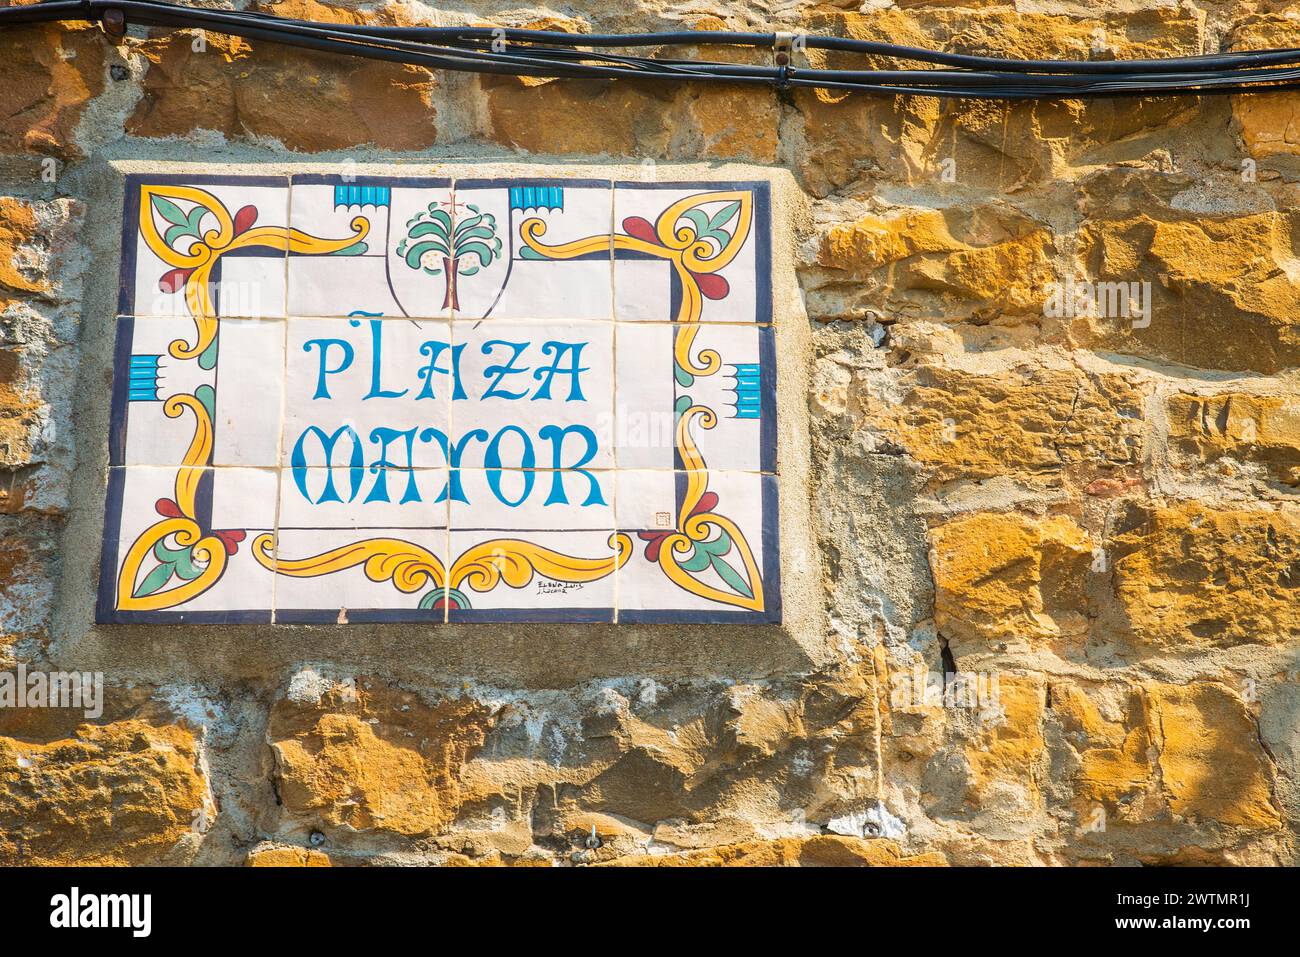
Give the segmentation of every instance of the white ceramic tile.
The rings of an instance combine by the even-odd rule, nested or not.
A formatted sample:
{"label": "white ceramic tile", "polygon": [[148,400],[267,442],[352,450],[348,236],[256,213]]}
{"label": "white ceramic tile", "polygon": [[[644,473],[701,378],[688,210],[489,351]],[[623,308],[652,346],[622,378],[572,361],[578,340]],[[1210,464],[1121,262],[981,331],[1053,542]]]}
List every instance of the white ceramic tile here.
{"label": "white ceramic tile", "polygon": [[383,256],[389,231],[391,185],[369,178],[356,178],[346,182],[340,176],[328,182],[315,182],[322,177],[295,177],[292,186],[290,225],[299,235],[330,241],[341,240],[346,237],[356,237],[355,246],[364,248],[347,249],[350,255]]}
{"label": "white ceramic tile", "polygon": [[671,531],[677,527],[679,511],[678,506],[678,478],[684,473],[668,470],[618,470],[615,482],[615,527],[625,531]]}
{"label": "white ceramic tile", "polygon": [[288,263],[289,301],[289,314],[298,317],[361,317],[376,316],[403,317],[402,310],[390,291],[386,260],[382,256],[291,256]]}
{"label": "white ceramic tile", "polygon": [[[288,215],[288,179],[269,184],[205,183],[198,180],[175,184],[144,181],[144,185],[158,190],[147,203],[159,235],[171,251],[168,262],[152,249],[138,225],[134,237],[134,269],[129,281],[132,301],[121,303],[127,313],[144,316],[186,316],[191,314],[184,291],[185,277],[177,272],[192,265],[184,258],[194,253],[198,244],[214,236],[213,247],[219,257],[208,281],[215,315],[238,317],[279,317],[285,314],[285,249]],[[250,243],[247,238],[269,229],[275,233],[263,242]],[[229,219],[229,229],[222,235],[218,209]],[[204,195],[177,193],[177,188],[200,190]],[[127,210],[134,222],[136,210]]]}
{"label": "white ceramic tile", "polygon": [[348,467],[357,453],[366,469],[386,462],[390,468],[440,468],[448,463],[442,446],[448,429],[448,404],[455,387],[449,324],[439,320],[343,319],[294,319],[288,320],[286,392],[282,464],[316,467],[325,465],[323,443],[335,437],[331,462],[335,467]]}
{"label": "white ceramic tile", "polygon": [[[508,319],[580,319],[609,320],[612,316],[612,289],[609,241],[611,218],[611,194],[609,182],[546,180],[464,181],[456,183],[458,229],[473,221],[475,229],[493,233],[482,240],[493,253],[491,260],[484,265],[481,257],[470,264],[478,271],[459,280],[457,318]],[[528,245],[522,232],[526,225],[537,244],[549,247],[562,247],[589,239],[591,247],[579,257],[560,249],[540,253]]]}
{"label": "white ceramic tile", "polygon": [[614,437],[616,465],[620,468],[673,469],[674,465],[676,415],[673,407],[676,400],[674,354],[675,327],[661,324],[618,324],[615,335],[616,364],[615,419]]}
{"label": "white ceramic tile", "polygon": [[[172,353],[172,344],[179,341],[185,349],[195,344],[196,327],[190,319],[139,318],[121,320],[121,330],[132,338],[124,386],[127,400],[123,414],[125,430],[125,455],[113,459],[128,465],[180,465],[195,435],[196,421],[193,403],[212,408],[213,450],[211,464],[264,467],[276,465],[284,362],[284,320],[220,319],[217,340],[206,355],[212,367],[197,359],[177,359]],[[191,405],[166,401],[176,396],[193,396]],[[169,407],[181,414],[168,416]]]}
{"label": "white ceramic tile", "polygon": [[[763,414],[774,415],[771,399],[774,378],[764,382],[763,365],[776,361],[769,349],[765,358],[762,344],[772,336],[771,328],[701,324],[673,328],[680,351],[686,352],[700,375],[679,370],[675,385],[677,408],[707,410],[691,415],[689,430],[706,467],[710,469],[759,471],[764,469],[764,444],[773,445],[774,429],[764,429]],[[773,466],[774,450],[768,448],[767,465]]]}
{"label": "white ceramic tile", "polygon": [[674,266],[666,259],[641,259],[619,258],[615,265],[614,312],[618,322],[671,322],[678,318],[673,302]]}
{"label": "white ceramic tile", "polygon": [[445,617],[443,606],[445,588],[439,581],[446,567],[446,530],[421,528],[384,530],[320,529],[281,529],[277,540],[276,621],[280,623],[320,622],[409,621],[440,623]]}
{"label": "white ceramic tile", "polygon": [[[614,550],[609,530],[523,533],[459,532],[453,530],[450,537],[453,562],[449,593],[450,621],[495,620],[539,621],[612,621],[615,596]],[[580,567],[590,564],[600,568],[600,577],[585,581],[577,580],[597,573],[562,573],[554,578],[537,568]],[[461,570],[476,568],[519,568],[518,577],[479,572],[460,574]]]}
{"label": "white ceramic tile", "polygon": [[[453,294],[462,288],[466,280],[465,273],[474,267],[468,243],[471,237],[460,236],[463,256],[447,256],[456,252],[455,209],[451,186],[448,182],[431,185],[415,183],[394,184],[391,192],[390,209],[391,228],[386,249],[389,281],[401,315],[415,317],[448,317],[452,314]],[[453,258],[457,259],[453,269],[449,260]]]}
{"label": "white ceramic tile", "polygon": [[774,416],[772,401],[773,375],[764,376],[764,368],[776,362],[770,346],[771,328],[729,324],[628,324],[617,325],[616,339],[617,371],[615,443],[619,468],[675,468],[684,464],[674,458],[681,414],[689,414],[689,435],[707,468],[756,471],[774,468],[774,428],[764,428],[763,415]]}
{"label": "white ceramic tile", "polygon": [[[691,514],[682,514],[690,490],[688,474],[625,470],[617,473],[616,512],[620,530],[633,537],[634,553],[620,570],[618,586],[619,620],[636,620],[641,612],[685,611],[700,614],[715,613],[724,618],[740,613],[759,614],[769,617],[778,612],[776,596],[765,594],[764,578],[772,569],[764,553],[777,545],[774,517],[765,523],[764,494],[775,497],[775,477],[743,472],[706,472],[695,477],[704,484]],[[697,559],[704,567],[684,572],[697,587],[689,588],[670,577],[661,559],[665,554],[675,558],[681,567]]]}
{"label": "white ceramic tile", "polygon": [[[634,185],[616,182],[614,192],[614,222],[618,235],[636,237],[662,249],[676,248],[663,243],[660,233],[663,229],[675,234],[688,232],[709,244],[715,256],[726,240],[709,238],[703,234],[713,230],[732,236],[743,224],[735,198],[706,199],[710,195],[739,191],[754,194],[754,184],[717,183],[686,188],[674,184]],[[699,283],[703,298],[699,322],[770,322],[770,315],[759,315],[756,230],[758,217],[751,218],[743,243],[733,260],[721,268],[703,273]],[[674,273],[652,263],[654,254],[637,250],[620,250],[616,243],[614,272],[615,316],[620,321],[676,321],[688,318],[673,308],[671,291]],[[682,211],[671,224],[665,220],[670,209],[680,200],[695,196],[703,198],[698,204]],[[699,225],[690,217],[697,214],[704,215]]]}
{"label": "white ceramic tile", "polygon": [[450,473],[445,469],[364,469],[355,486],[348,468],[317,468],[284,468],[280,491],[279,528],[287,529],[334,528],[338,529],[427,528],[447,527]]}
{"label": "white ceramic tile", "polygon": [[[202,614],[210,620],[227,612],[264,610],[268,621],[272,600],[272,573],[253,558],[255,539],[274,530],[277,473],[270,469],[206,469],[198,486],[193,513],[206,541],[216,540],[225,553],[225,568],[213,586],[169,610],[178,614]],[[177,468],[131,467],[115,471],[122,484],[120,528],[113,576],[118,576],[133,545],[140,540],[155,541],[148,531],[167,519],[185,516],[177,492]],[[150,548],[135,575],[134,592],[161,595],[184,584],[187,564],[200,571],[209,564],[204,555],[182,546],[173,535],[160,540],[162,545]],[[169,576],[159,570],[169,559],[182,555]]]}
{"label": "white ceramic tile", "polygon": [[456,320],[452,334],[457,348],[464,347],[459,360],[466,397],[453,399],[451,413],[452,433],[466,444],[458,464],[470,468],[610,468],[613,464],[613,325],[609,323],[533,323],[473,322]]}
{"label": "white ceramic tile", "polygon": [[215,386],[214,465],[275,466],[279,459],[280,424],[284,382],[285,344],[285,320],[232,319],[220,321]]}
{"label": "white ceramic tile", "polygon": [[455,530],[495,530],[507,532],[531,532],[564,529],[613,529],[614,476],[612,472],[580,470],[539,471],[463,469],[453,475],[457,497],[451,498],[451,527]]}
{"label": "white ceramic tile", "polygon": [[[347,317],[357,315],[403,316],[407,314],[394,296],[391,271],[396,270],[400,279],[409,279],[410,268],[397,256],[392,206],[393,186],[400,181],[358,177],[350,178],[313,176],[295,177],[289,219],[299,243],[288,258],[288,311],[291,316],[322,317]],[[447,190],[407,186],[400,187],[399,202],[419,199],[434,203],[438,194],[446,198]],[[426,289],[411,287],[413,314],[431,314]],[[322,254],[308,255],[308,246],[330,250]],[[354,243],[335,249],[342,240],[356,237]]]}
{"label": "white ceramic tile", "polygon": [[209,471],[213,478],[211,523],[216,528],[243,528],[252,526],[262,532],[274,528],[276,496],[279,478],[278,470],[271,468],[214,468]]}
{"label": "white ceramic tile", "polygon": [[172,342],[181,342],[184,349],[196,343],[195,325],[190,319],[126,318],[119,320],[118,335],[130,337],[128,366],[115,372],[127,400],[114,427],[122,434],[114,443],[112,464],[166,466],[182,462],[195,434],[196,415],[182,406],[179,415],[167,416],[168,399],[174,396],[193,396],[197,402],[212,395],[216,380],[215,369],[203,369],[196,360],[177,359],[171,353]]}

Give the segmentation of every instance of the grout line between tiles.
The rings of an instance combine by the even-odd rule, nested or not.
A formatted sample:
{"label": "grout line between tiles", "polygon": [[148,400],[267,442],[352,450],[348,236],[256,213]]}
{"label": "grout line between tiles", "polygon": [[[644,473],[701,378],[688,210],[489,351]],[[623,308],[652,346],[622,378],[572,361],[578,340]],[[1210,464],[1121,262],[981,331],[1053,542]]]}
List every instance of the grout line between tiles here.
{"label": "grout line between tiles", "polygon": [[619,405],[619,368],[617,320],[617,307],[614,248],[614,237],[616,229],[616,209],[614,184],[611,180],[609,192],[609,253],[610,309],[611,322],[615,324],[611,334],[611,370],[610,377],[612,394],[610,452],[614,464],[610,507],[615,527],[611,537],[614,566],[613,575],[613,623],[617,624],[619,620],[622,567],[618,560],[618,505],[619,485],[617,471],[618,461],[618,424],[622,417]]}
{"label": "grout line between tiles", "polygon": [[[516,468],[503,466],[499,471],[506,474],[532,473],[540,475],[588,472],[603,475],[610,475],[622,472],[645,473],[674,473],[688,471],[684,469],[666,467],[660,468],[636,466],[621,467],[543,468]],[[456,471],[478,474],[498,470],[480,466],[460,466],[455,469],[444,466],[419,466],[412,468],[393,467],[389,471],[395,474],[413,472],[417,474]],[[264,464],[241,464],[207,465],[202,468],[215,472],[227,470],[279,471],[286,467],[272,463]],[[718,467],[709,467],[702,471],[712,474],[741,474],[780,477],[780,470],[771,470]],[[176,463],[129,463],[120,465],[109,466],[110,469],[173,470],[177,468]],[[308,471],[330,468],[341,471],[345,466],[312,465],[306,467]]]}
{"label": "grout line between tiles", "polygon": [[[451,576],[455,558],[452,553],[451,518],[451,499],[449,494],[444,504],[443,555],[444,570],[442,619],[444,626],[450,622],[450,604]],[[447,326],[449,361],[451,369],[457,369],[456,349],[457,345],[457,328],[456,309],[448,309]],[[445,423],[447,436],[454,436],[454,391],[447,397]],[[460,178],[454,176],[450,182],[448,188],[452,204],[453,228],[454,228],[456,205],[456,192]],[[450,472],[450,461],[445,468]]]}
{"label": "grout line between tiles", "polygon": [[283,476],[283,456],[285,439],[284,432],[287,420],[289,343],[289,292],[290,286],[289,263],[289,239],[293,221],[294,186],[292,176],[289,180],[285,228],[286,232],[284,298],[284,320],[280,391],[281,396],[277,434],[276,454],[275,531],[273,540],[272,563],[271,622],[275,625],[278,615],[278,607],[280,576],[278,569],[279,552],[281,544],[280,534]]}
{"label": "grout line between tiles", "polygon": [[[276,464],[274,531],[272,561],[275,569],[272,573],[272,623],[275,624],[279,586],[278,560],[279,558],[281,522],[281,510],[283,495],[283,479],[284,469],[282,464]],[[281,418],[283,423],[285,400],[285,391],[282,387]],[[280,431],[282,436],[283,430],[283,424]]]}
{"label": "grout line between tiles", "polygon": [[[492,317],[475,319],[471,317],[382,315],[360,317],[385,322],[448,323],[455,322],[463,324],[535,325],[554,324],[582,326],[587,325],[597,326],[602,325],[635,327],[640,326],[674,326],[684,324],[674,320],[586,318],[528,317]],[[359,317],[347,315],[304,315],[291,314],[284,316],[260,315],[218,315],[219,319],[258,321],[281,321],[285,319],[312,322],[336,322]],[[775,324],[769,322],[756,322],[745,320],[713,320],[702,318],[691,325],[714,328],[740,328],[773,329]],[[192,321],[190,314],[177,312],[172,314],[142,314],[124,313],[116,314],[116,320],[129,319],[140,321]]]}

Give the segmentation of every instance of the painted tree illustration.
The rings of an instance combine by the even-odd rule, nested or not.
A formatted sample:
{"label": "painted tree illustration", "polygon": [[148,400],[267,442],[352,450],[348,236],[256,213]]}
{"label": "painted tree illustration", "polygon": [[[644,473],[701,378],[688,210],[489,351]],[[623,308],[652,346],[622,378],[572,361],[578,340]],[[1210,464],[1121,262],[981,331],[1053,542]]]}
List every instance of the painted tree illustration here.
{"label": "painted tree illustration", "polygon": [[473,276],[501,255],[502,244],[496,233],[496,219],[491,213],[481,212],[475,205],[465,205],[468,214],[463,217],[452,217],[457,204],[435,202],[408,220],[406,237],[399,242],[397,252],[410,268],[432,275],[442,275],[446,278],[443,308],[459,309],[457,285],[459,276]]}

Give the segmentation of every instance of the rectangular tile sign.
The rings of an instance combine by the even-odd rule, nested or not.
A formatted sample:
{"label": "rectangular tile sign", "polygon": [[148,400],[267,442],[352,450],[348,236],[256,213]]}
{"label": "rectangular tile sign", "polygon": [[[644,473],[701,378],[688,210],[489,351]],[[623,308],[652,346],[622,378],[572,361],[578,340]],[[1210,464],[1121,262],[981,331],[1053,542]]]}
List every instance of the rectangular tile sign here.
{"label": "rectangular tile sign", "polygon": [[628,183],[594,180],[457,180],[310,175],[278,177],[135,176],[128,179],[114,375],[108,492],[98,611],[100,622],[775,622],[780,620],[769,191],[764,183]]}

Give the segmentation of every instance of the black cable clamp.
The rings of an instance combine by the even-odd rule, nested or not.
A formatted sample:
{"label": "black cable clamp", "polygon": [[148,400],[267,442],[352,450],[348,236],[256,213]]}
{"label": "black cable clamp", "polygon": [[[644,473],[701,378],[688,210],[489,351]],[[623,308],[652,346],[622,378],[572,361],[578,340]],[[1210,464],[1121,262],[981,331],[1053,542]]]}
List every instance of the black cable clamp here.
{"label": "black cable clamp", "polygon": [[777,67],[776,85],[777,89],[784,92],[790,88],[789,78],[790,66],[793,50],[795,35],[789,32],[778,32],[773,35],[773,56],[774,62]]}
{"label": "black cable clamp", "polygon": [[103,11],[101,18],[101,25],[106,35],[115,39],[120,39],[124,37],[126,32],[126,20],[124,11],[120,8],[111,7]]}

